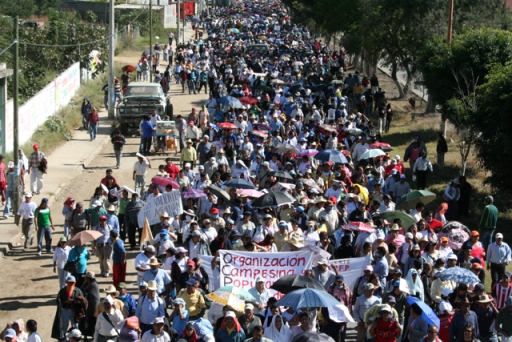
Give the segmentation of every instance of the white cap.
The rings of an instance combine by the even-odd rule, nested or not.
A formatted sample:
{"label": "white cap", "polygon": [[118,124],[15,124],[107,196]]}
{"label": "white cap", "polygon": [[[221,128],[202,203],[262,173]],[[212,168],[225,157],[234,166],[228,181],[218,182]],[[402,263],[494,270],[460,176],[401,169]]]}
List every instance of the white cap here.
{"label": "white cap", "polygon": [[453,290],[447,288],[443,288],[441,294],[442,296],[446,297],[450,295],[452,292],[453,294]]}
{"label": "white cap", "polygon": [[392,312],[391,306],[387,304],[384,304],[380,309],[381,313],[383,311],[391,312],[390,313]]}
{"label": "white cap", "polygon": [[496,239],[500,239],[499,238],[503,239],[503,234],[501,233],[497,233],[496,235]]}
{"label": "white cap", "polygon": [[73,329],[68,333],[66,334],[66,338],[71,338],[80,339],[82,335],[82,333],[77,329]]}
{"label": "white cap", "polygon": [[249,303],[245,305],[245,310],[253,310],[254,308],[255,307],[251,304]]}
{"label": "white cap", "polygon": [[232,311],[228,311],[225,316],[227,319],[227,317],[236,318],[236,314]]}
{"label": "white cap", "polygon": [[411,232],[407,232],[405,235],[405,238],[413,239],[413,234]]}
{"label": "white cap", "polygon": [[382,232],[378,232],[377,237],[377,239],[379,239],[383,240],[385,238],[385,234]]}
{"label": "white cap", "polygon": [[456,255],[452,253],[453,254],[450,254],[447,258],[447,260],[458,260],[457,255]]}
{"label": "white cap", "polygon": [[152,324],[159,324],[164,323],[164,317],[157,317],[153,320]]}
{"label": "white cap", "polygon": [[95,201],[93,204],[93,208],[94,207],[102,206],[102,205],[101,201],[97,201],[99,200]]}
{"label": "white cap", "polygon": [[262,276],[258,276],[256,279],[256,283],[263,282],[265,282],[265,280]]}
{"label": "white cap", "polygon": [[184,167],[191,167],[191,164],[189,163],[185,163]]}
{"label": "white cap", "polygon": [[108,295],[103,299],[103,303],[110,303],[108,304],[113,305],[114,303],[114,302],[113,298],[109,295]]}

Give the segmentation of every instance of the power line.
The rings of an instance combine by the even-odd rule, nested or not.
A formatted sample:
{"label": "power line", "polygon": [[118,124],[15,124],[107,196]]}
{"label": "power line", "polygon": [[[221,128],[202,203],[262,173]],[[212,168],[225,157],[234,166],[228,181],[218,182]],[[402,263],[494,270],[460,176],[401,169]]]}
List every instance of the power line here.
{"label": "power line", "polygon": [[7,52],[7,50],[15,44],[18,42],[15,40],[9,45],[9,46],[4,49],[5,50],[0,51],[0,55],[5,54],[3,53]]}
{"label": "power line", "polygon": [[[19,44],[28,45],[28,46],[47,47],[78,47],[82,46],[95,44],[102,41],[107,40],[112,36],[116,36],[115,35],[124,31],[141,16],[141,15],[146,12],[143,10],[149,9],[149,7],[144,7],[142,11],[129,23],[112,35],[109,35],[103,38],[88,42],[73,44],[58,44],[54,45],[46,44],[40,44],[28,42],[20,41]],[[6,50],[14,44],[16,43],[14,41]],[[0,54],[0,55],[4,52],[0,53]]]}

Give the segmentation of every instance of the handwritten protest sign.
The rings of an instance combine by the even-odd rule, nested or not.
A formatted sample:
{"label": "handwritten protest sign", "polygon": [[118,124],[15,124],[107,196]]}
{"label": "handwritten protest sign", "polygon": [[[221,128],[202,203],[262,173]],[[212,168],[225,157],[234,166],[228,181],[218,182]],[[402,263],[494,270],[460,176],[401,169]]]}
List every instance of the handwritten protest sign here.
{"label": "handwritten protest sign", "polygon": [[355,258],[334,260],[330,260],[329,263],[330,267],[335,267],[340,275],[344,275],[344,282],[347,287],[352,290],[358,278],[363,275],[365,267],[370,264],[370,257],[358,257],[360,258]]}
{"label": "handwritten protest sign", "polygon": [[308,251],[264,253],[240,252],[236,251],[220,250],[220,286],[231,285],[242,288],[249,288],[254,287],[256,278],[261,275],[265,280],[265,286],[267,289],[282,276],[292,274],[303,274],[305,270],[311,268],[312,251]]}
{"label": "handwritten protest sign", "polygon": [[152,198],[144,205],[143,209],[139,212],[138,217],[138,221],[139,227],[143,227],[144,223],[144,219],[147,218],[150,225],[156,224],[160,222],[159,216],[165,212],[166,212],[172,217],[183,213],[183,209],[180,191],[173,191],[164,193],[157,197]]}

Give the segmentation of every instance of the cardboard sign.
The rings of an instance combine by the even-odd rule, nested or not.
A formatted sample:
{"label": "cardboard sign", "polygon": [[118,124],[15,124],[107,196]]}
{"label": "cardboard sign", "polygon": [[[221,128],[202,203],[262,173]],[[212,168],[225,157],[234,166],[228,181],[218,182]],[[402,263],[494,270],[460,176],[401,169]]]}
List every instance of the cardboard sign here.
{"label": "cardboard sign", "polygon": [[174,217],[175,215],[179,215],[183,213],[183,209],[181,195],[181,191],[172,191],[164,193],[157,197],[154,197],[148,201],[138,215],[138,221],[139,227],[144,227],[144,219],[147,218],[150,225],[156,224],[160,222],[160,215],[167,211],[170,217]]}

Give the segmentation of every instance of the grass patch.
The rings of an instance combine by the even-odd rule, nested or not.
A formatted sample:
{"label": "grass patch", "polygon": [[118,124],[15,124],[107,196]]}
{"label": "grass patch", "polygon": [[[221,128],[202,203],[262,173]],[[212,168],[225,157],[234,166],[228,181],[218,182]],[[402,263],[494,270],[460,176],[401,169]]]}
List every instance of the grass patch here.
{"label": "grass patch", "polygon": [[[152,42],[153,46],[157,42],[163,46],[168,43],[168,34],[171,29],[176,36],[176,29],[163,28],[161,25],[155,25],[153,27],[152,38],[153,36]],[[146,50],[150,47],[149,41],[150,39],[149,35],[145,36],[141,36],[136,39],[132,43],[132,49],[141,53]],[[159,36],[159,39],[154,38]],[[175,43],[174,41],[173,45],[174,47]]]}

